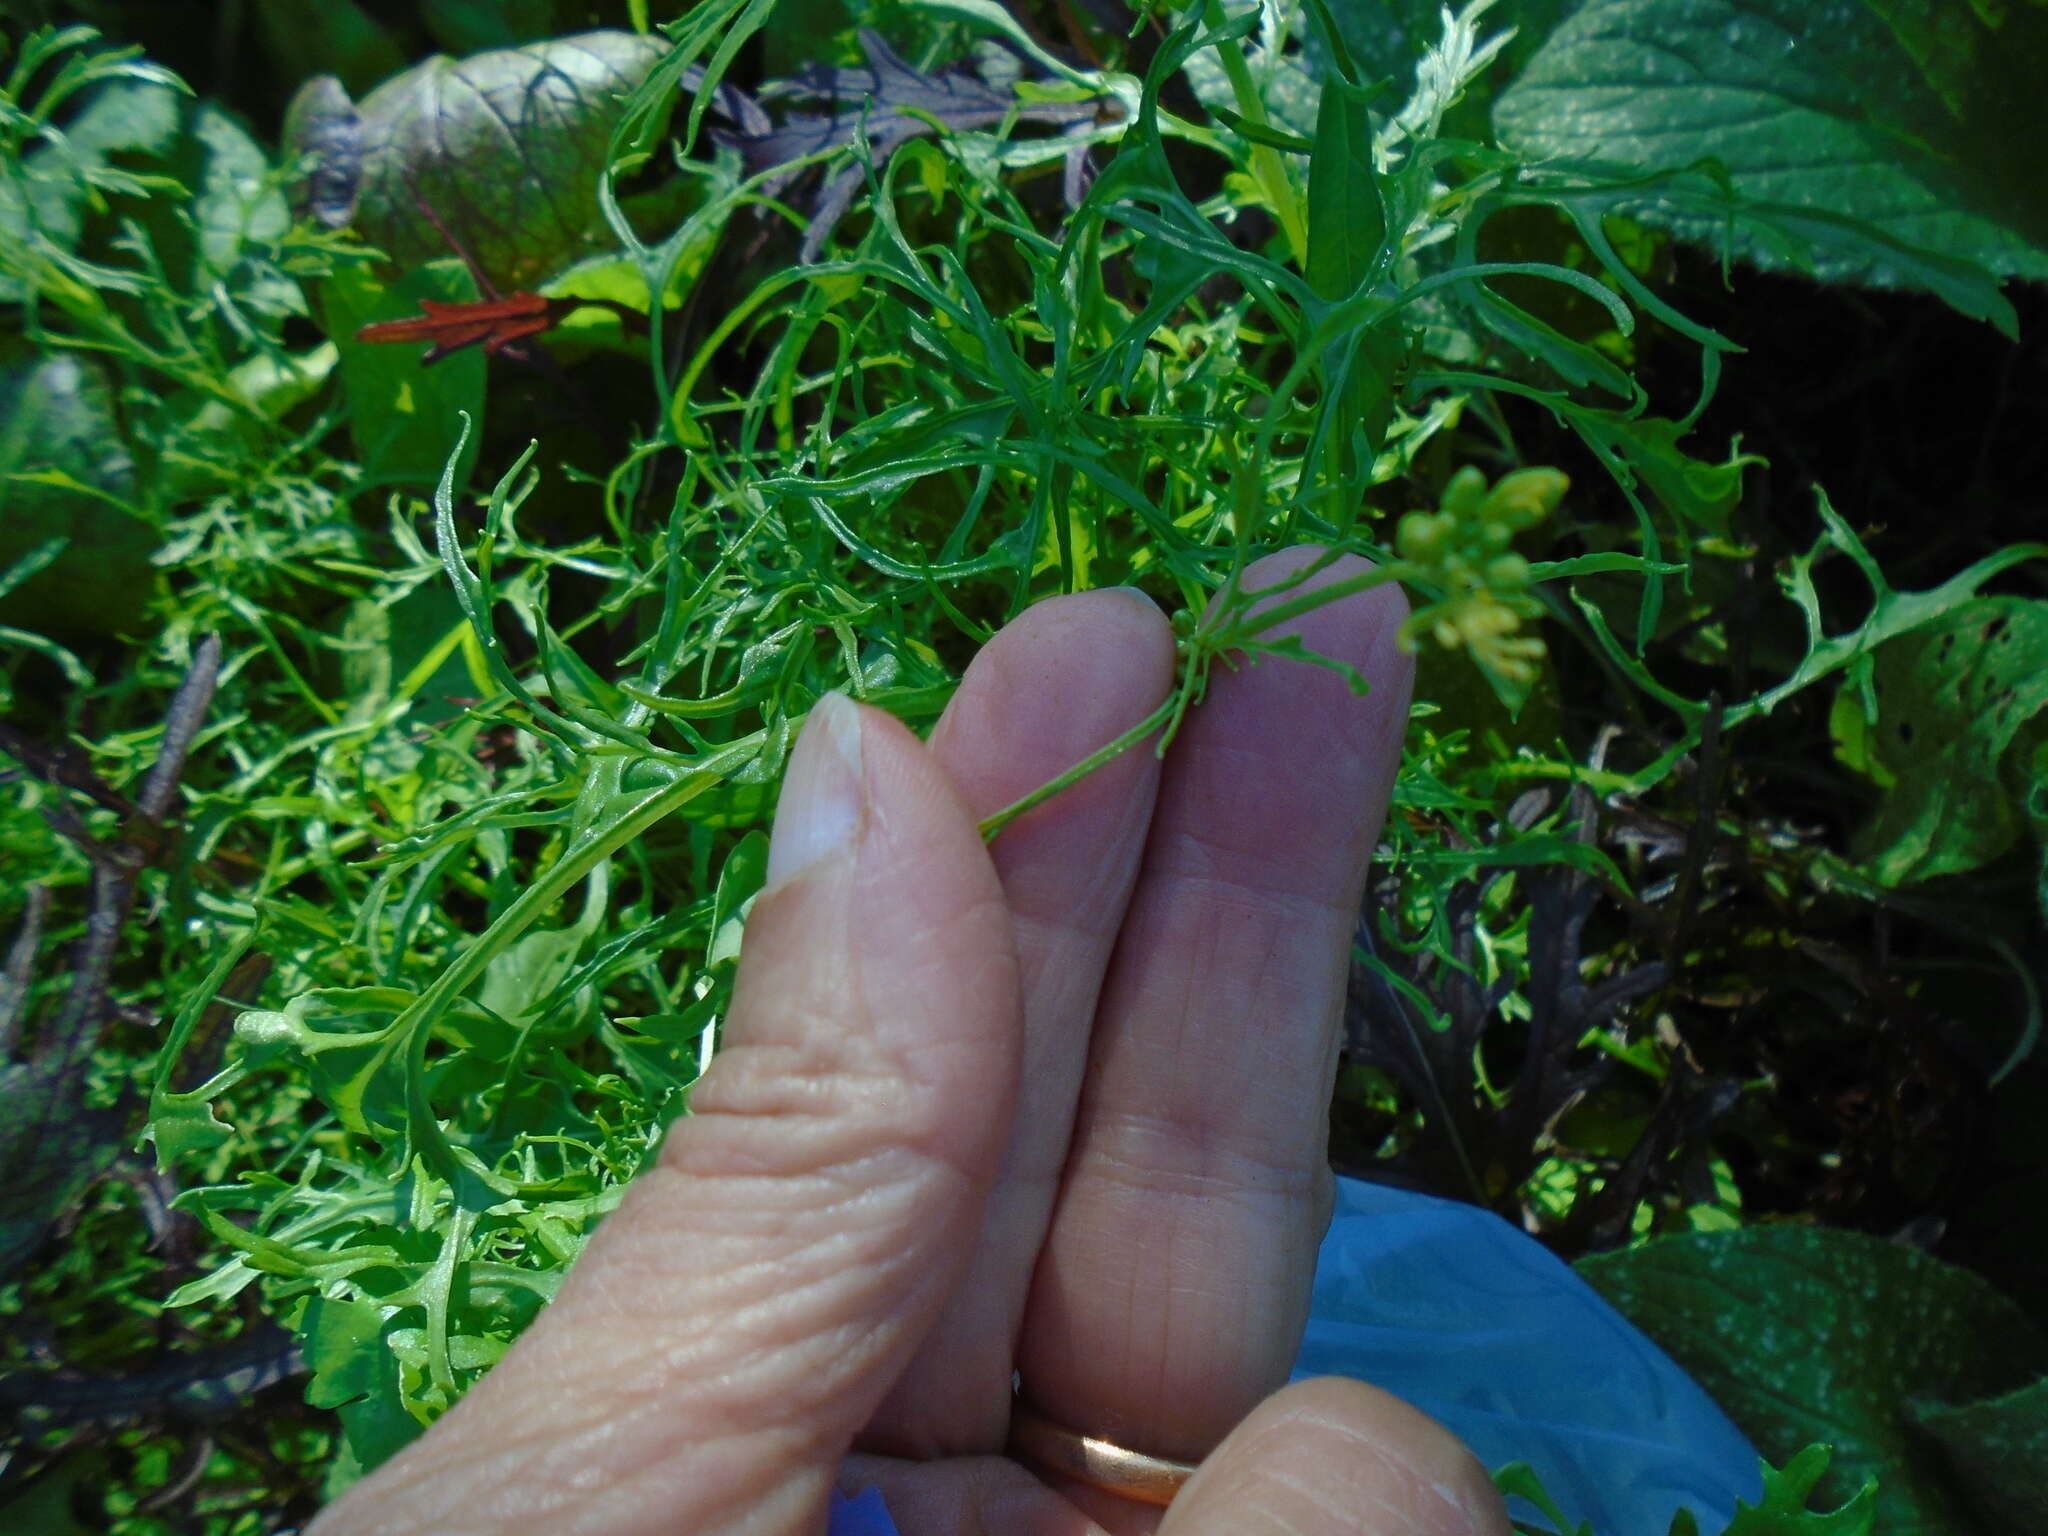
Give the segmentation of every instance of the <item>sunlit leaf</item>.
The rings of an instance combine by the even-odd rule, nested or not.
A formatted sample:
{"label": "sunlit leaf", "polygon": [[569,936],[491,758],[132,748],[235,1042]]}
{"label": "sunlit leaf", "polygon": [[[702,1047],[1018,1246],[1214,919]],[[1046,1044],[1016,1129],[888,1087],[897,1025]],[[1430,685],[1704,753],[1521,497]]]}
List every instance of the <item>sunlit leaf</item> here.
{"label": "sunlit leaf", "polygon": [[[1995,275],[2048,276],[2048,194],[2013,145],[2028,140],[2038,122],[2038,65],[2048,53],[2048,13],[2037,6],[1933,6],[1922,0],[1589,0],[1559,25],[1495,108],[1495,124],[1509,146],[1557,160],[1647,171],[1675,169],[1713,157],[1743,199],[1768,207],[1734,231],[1740,255],[1770,265],[1796,265],[1831,279],[1929,287],[1963,310],[2012,326],[2011,309],[1969,264]],[[1719,239],[1711,215],[1646,207],[1697,240]]]}

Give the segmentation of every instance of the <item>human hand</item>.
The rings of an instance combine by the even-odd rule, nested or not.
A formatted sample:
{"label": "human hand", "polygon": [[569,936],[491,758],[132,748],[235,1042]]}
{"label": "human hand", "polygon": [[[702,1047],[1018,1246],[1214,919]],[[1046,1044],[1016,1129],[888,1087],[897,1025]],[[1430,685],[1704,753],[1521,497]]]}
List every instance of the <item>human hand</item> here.
{"label": "human hand", "polygon": [[[818,1532],[832,1485],[879,1485],[903,1534],[1253,1533],[1507,1536],[1506,1515],[1483,1470],[1445,1430],[1384,1393],[1334,1378],[1287,1387],[1331,1195],[1325,1123],[1354,917],[1397,763],[1412,670],[1394,643],[1404,604],[1391,586],[1346,597],[1282,627],[1373,681],[1362,700],[1332,671],[1278,658],[1217,672],[1165,758],[1132,750],[1017,821],[985,850],[974,825],[1144,718],[1173,684],[1173,637],[1155,605],[1133,593],[1093,592],[1038,604],[977,656],[927,748],[890,717],[834,698],[816,708],[792,759],[721,1048],[666,1142],[518,1345],[431,1431],[327,1510],[310,1533]],[[1199,1468],[1166,1514],[1009,1460],[1014,1374],[1035,1411],[1058,1424]],[[1317,553],[1303,548],[1253,565],[1245,586],[1269,586]],[[1357,571],[1346,559],[1314,583]]]}

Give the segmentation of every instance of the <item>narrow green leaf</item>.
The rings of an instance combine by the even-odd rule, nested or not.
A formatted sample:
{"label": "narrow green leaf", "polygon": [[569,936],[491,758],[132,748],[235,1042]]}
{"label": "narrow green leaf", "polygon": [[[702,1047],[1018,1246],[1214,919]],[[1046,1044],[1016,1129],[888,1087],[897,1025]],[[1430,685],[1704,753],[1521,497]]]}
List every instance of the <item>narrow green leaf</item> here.
{"label": "narrow green leaf", "polygon": [[1350,296],[1372,277],[1383,256],[1387,230],[1385,207],[1373,166],[1373,133],[1367,91],[1339,80],[1326,83],[1320,102],[1309,174],[1307,275],[1312,289],[1323,299],[1336,300]]}

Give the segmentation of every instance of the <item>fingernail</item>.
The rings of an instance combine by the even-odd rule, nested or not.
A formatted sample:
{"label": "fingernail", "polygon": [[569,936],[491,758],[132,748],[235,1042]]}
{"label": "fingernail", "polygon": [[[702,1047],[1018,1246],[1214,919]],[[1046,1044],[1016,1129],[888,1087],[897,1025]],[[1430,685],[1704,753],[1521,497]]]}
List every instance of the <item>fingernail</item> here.
{"label": "fingernail", "polygon": [[1155,600],[1141,588],[1134,585],[1121,585],[1099,589],[1106,592],[1115,594],[1140,604],[1146,608],[1155,612],[1159,611],[1159,606]]}
{"label": "fingernail", "polygon": [[791,754],[771,834],[766,879],[770,886],[820,861],[852,847],[858,838],[864,807],[860,710],[842,694],[834,692],[823,695],[813,709]]}

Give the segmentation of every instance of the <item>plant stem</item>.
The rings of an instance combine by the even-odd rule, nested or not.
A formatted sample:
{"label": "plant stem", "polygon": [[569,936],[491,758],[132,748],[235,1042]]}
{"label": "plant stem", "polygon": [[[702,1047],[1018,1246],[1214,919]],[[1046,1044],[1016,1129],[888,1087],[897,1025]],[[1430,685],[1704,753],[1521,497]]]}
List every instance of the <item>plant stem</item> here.
{"label": "plant stem", "polygon": [[1406,563],[1374,567],[1353,577],[1316,588],[1258,613],[1254,617],[1214,629],[1198,631],[1182,670],[1182,680],[1175,690],[1145,719],[1044,784],[978,823],[984,841],[992,841],[1007,825],[1164,728],[1169,742],[1190,702],[1199,691],[1210,659],[1252,636],[1339,599],[1395,581],[1413,572]]}
{"label": "plant stem", "polygon": [[1216,632],[1211,643],[1213,649],[1220,650],[1347,596],[1418,575],[1414,567],[1405,562],[1373,567],[1352,577],[1316,588],[1265,609],[1248,619]]}
{"label": "plant stem", "polygon": [[1182,690],[1178,689],[1142,721],[1057,776],[979,823],[979,830],[984,841],[991,841],[1012,821],[1049,799],[1144,740],[1167,723],[1176,713]]}
{"label": "plant stem", "polygon": [[[1254,143],[1250,147],[1251,173],[1281,228],[1289,247],[1290,256],[1296,267],[1306,269],[1307,233],[1305,213],[1279,151],[1270,145]],[[1256,127],[1271,127],[1270,122],[1241,44],[1234,37],[1215,44],[1218,57],[1231,87],[1239,115]],[[1221,28],[1229,21],[1220,0],[1205,0],[1204,19],[1211,28]]]}

